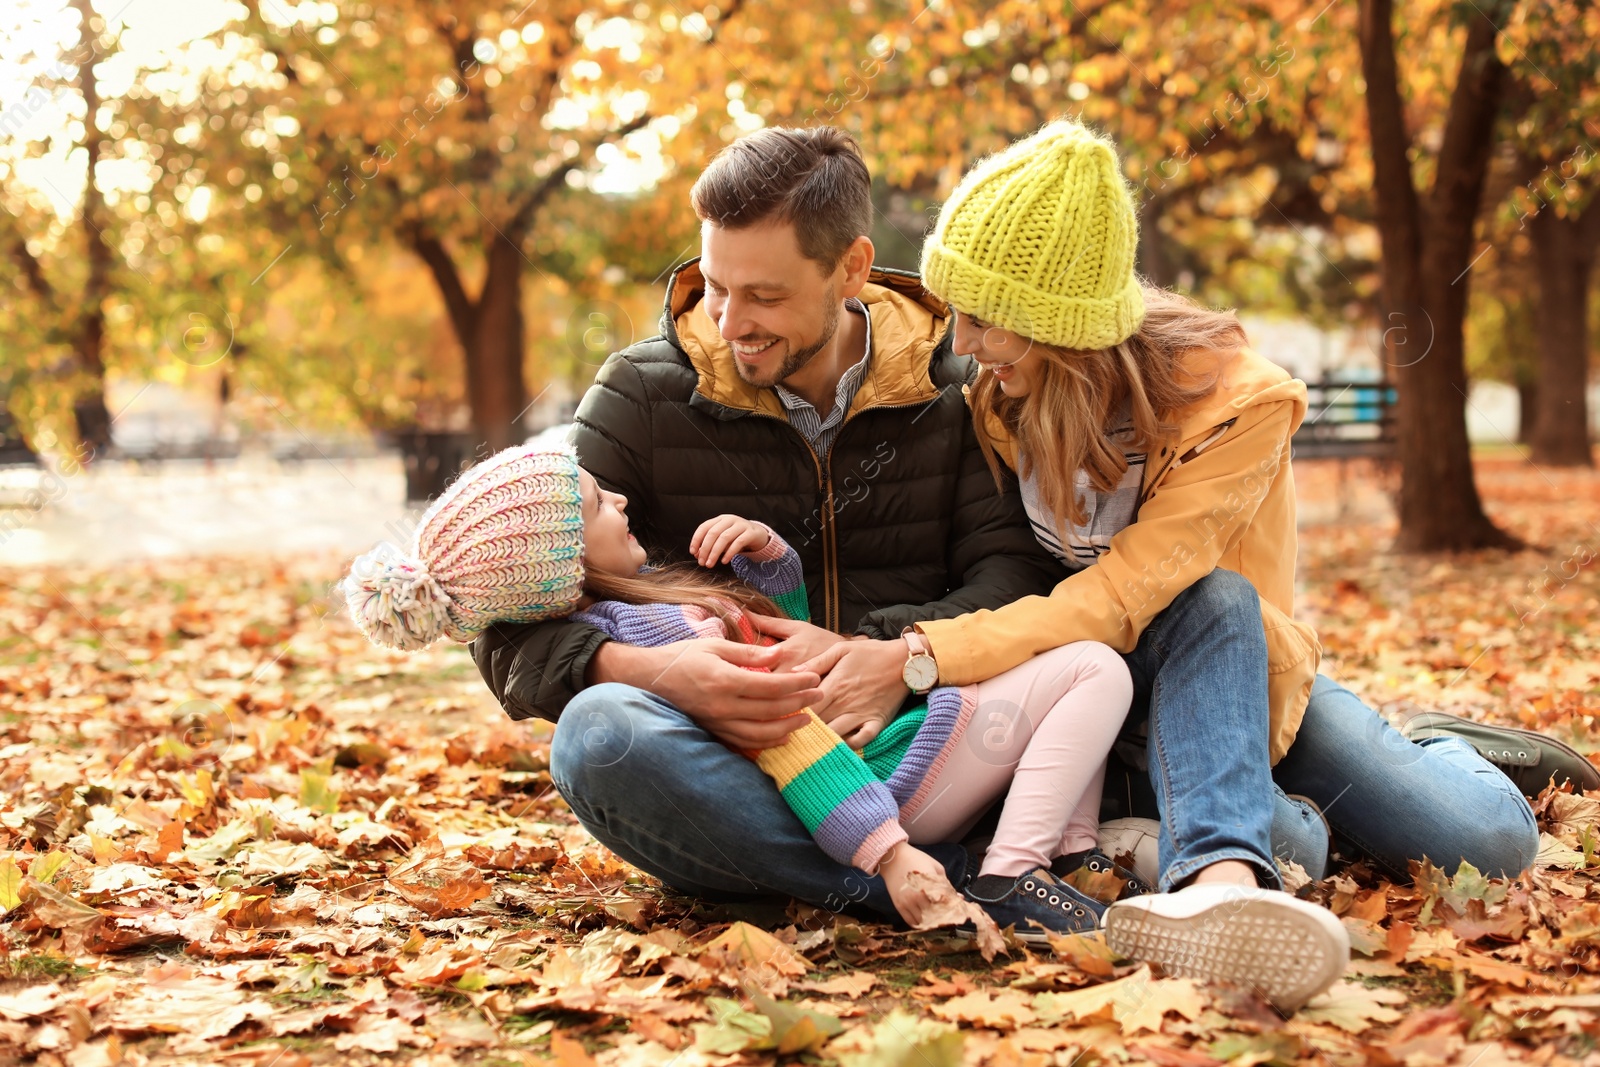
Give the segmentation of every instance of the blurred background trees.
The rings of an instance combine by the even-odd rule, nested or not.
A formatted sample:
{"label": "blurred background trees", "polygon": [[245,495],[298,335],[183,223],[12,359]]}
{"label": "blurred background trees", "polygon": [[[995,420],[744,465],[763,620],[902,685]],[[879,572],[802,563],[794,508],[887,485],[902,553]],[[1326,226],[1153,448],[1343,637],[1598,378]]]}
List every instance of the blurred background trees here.
{"label": "blurred background trees", "polygon": [[542,410],[557,418],[610,350],[654,332],[665,271],[699,250],[686,188],[719,145],[764,123],[844,125],[861,139],[875,176],[880,260],[910,268],[937,205],[971,161],[1060,114],[1091,122],[1119,140],[1142,209],[1141,268],[1151,280],[1256,314],[1268,312],[1371,337],[1378,369],[1399,384],[1400,545],[1421,550],[1505,544],[1477,500],[1465,427],[1469,383],[1492,378],[1515,386],[1534,463],[1590,464],[1588,384],[1596,243],[1596,4],[1425,0],[1318,6],[1265,0],[1245,8],[1200,0],[1040,5],[1029,3],[720,0],[713,4],[462,0],[136,4],[30,0],[15,6],[0,55],[0,238],[10,270],[0,313],[0,375],[22,427],[105,445],[114,425],[105,382],[163,380],[202,390],[233,417],[287,433],[334,428],[466,430],[481,450],[519,439]]}

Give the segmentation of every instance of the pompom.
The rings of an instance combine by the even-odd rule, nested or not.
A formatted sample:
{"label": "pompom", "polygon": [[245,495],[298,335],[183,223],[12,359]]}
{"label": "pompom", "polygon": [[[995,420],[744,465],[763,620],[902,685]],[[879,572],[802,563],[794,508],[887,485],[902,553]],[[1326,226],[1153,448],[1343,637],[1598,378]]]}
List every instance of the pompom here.
{"label": "pompom", "polygon": [[448,610],[451,600],[420,561],[405,555],[392,545],[385,543],[354,561],[342,587],[350,614],[363,634],[376,644],[391,648],[409,651],[422,649],[442,635],[450,621]]}

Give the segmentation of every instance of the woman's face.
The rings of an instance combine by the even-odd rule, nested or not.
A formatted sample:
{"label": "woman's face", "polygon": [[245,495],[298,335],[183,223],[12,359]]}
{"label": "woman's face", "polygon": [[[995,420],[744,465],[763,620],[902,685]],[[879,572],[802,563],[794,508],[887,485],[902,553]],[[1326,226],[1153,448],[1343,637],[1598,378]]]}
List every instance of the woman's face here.
{"label": "woman's face", "polygon": [[635,576],[647,561],[646,552],[629,531],[629,524],[625,511],[627,501],[624,496],[602,489],[587,471],[580,469],[579,477],[584,527],[584,563],[586,567],[617,576],[630,577]]}
{"label": "woman's face", "polygon": [[953,350],[958,355],[970,355],[976,359],[985,372],[992,373],[1006,396],[1018,398],[1027,396],[1035,387],[1043,355],[1035,351],[1033,342],[1020,334],[986,323],[960,311],[954,311]]}

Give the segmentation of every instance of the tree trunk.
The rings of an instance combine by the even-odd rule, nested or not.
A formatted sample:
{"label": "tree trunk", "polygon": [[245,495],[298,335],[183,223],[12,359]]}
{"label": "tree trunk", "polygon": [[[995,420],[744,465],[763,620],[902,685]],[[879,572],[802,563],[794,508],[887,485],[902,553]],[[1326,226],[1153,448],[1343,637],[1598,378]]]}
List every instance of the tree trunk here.
{"label": "tree trunk", "polygon": [[1138,251],[1140,271],[1150,283],[1158,287],[1167,288],[1175,284],[1176,279],[1168,247],[1168,238],[1160,229],[1160,220],[1166,206],[1164,198],[1157,192],[1146,196],[1140,210]]}
{"label": "tree trunk", "polygon": [[528,402],[524,373],[524,324],[521,306],[523,260],[518,247],[498,236],[489,244],[487,273],[478,300],[473,333],[467,350],[466,371],[467,392],[478,442],[489,454],[524,440],[527,435],[522,421]]}
{"label": "tree trunk", "polygon": [[1531,377],[1524,377],[1519,374],[1513,383],[1518,393],[1519,413],[1517,443],[1526,446],[1531,445],[1537,420],[1538,390],[1537,380]]}
{"label": "tree trunk", "polygon": [[480,458],[525,439],[522,420],[528,401],[524,373],[524,325],[521,307],[523,258],[517,245],[497,234],[488,246],[485,280],[476,300],[468,296],[450,252],[438,238],[416,225],[403,234],[431,271],[445,304],[454,334],[463,351],[468,402],[476,440],[474,454]]}
{"label": "tree trunk", "polygon": [[1538,405],[1530,459],[1536,464],[1551,466],[1593,467],[1589,435],[1586,395],[1588,383],[1588,292],[1600,230],[1600,211],[1592,207],[1578,218],[1560,217],[1552,206],[1544,206],[1532,219],[1530,228],[1539,285],[1537,327]]}
{"label": "tree trunk", "polygon": [[1470,23],[1457,86],[1452,95],[1439,154],[1436,183],[1424,202],[1415,187],[1393,43],[1392,0],[1361,0],[1360,42],[1374,171],[1375,211],[1381,246],[1381,312],[1385,356],[1397,381],[1397,455],[1401,471],[1398,548],[1409,551],[1451,551],[1519,544],[1488,521],[1475,485],[1465,417],[1464,317],[1474,224],[1487,170],[1504,68],[1493,53],[1497,31],[1485,18]]}
{"label": "tree trunk", "polygon": [[87,272],[73,346],[79,373],[87,378],[73,403],[78,439],[99,454],[111,445],[111,418],[105,402],[105,366],[103,354],[105,328],[104,303],[108,295],[111,251],[103,236],[103,197],[95,182],[97,166],[104,153],[107,137],[95,124],[100,102],[94,65],[99,56],[91,23],[93,13],[90,0],[73,0],[81,19],[78,82],[86,104],[85,131],[88,167],[81,218],[87,253]]}

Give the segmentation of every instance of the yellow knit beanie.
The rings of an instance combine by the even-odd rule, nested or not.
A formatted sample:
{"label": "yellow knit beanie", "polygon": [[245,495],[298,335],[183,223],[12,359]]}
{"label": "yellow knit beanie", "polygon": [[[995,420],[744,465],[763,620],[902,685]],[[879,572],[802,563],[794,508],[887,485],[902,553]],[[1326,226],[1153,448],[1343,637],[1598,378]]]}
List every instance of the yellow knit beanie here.
{"label": "yellow knit beanie", "polygon": [[1135,270],[1137,223],[1135,209],[1112,143],[1075,122],[1060,120],[971,168],[944,206],[922,252],[921,271],[924,286],[959,311],[1043,343],[1078,350],[1102,349],[1120,343],[1135,332],[1145,316],[1142,292]]}

